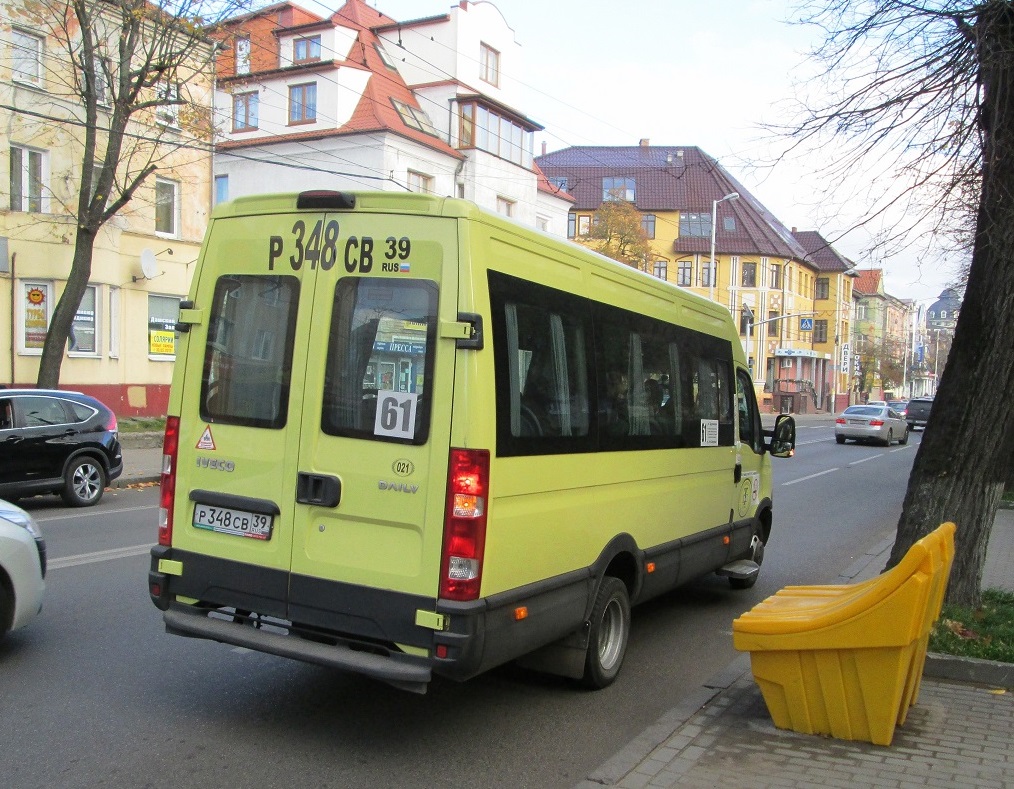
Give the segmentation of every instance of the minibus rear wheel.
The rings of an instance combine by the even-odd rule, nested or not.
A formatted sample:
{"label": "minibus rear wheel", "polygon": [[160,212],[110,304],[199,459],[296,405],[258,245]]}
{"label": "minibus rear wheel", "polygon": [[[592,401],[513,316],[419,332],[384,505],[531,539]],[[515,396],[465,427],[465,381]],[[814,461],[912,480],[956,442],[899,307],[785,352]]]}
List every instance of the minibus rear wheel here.
{"label": "minibus rear wheel", "polygon": [[621,667],[627,646],[631,623],[629,596],[625,584],[617,578],[606,575],[601,582],[590,619],[589,641],[586,654],[585,669],[582,681],[585,686],[596,689],[605,688],[615,680]]}

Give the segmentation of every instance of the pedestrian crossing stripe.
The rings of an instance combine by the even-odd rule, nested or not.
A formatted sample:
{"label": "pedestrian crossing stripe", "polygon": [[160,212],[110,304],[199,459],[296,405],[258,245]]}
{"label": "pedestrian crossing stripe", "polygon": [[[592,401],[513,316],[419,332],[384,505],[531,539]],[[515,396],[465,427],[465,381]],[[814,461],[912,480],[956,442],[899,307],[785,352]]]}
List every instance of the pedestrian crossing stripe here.
{"label": "pedestrian crossing stripe", "polygon": [[209,450],[215,450],[216,448],[214,440],[211,432],[210,425],[207,425],[204,430],[200,439],[196,445],[196,449]]}

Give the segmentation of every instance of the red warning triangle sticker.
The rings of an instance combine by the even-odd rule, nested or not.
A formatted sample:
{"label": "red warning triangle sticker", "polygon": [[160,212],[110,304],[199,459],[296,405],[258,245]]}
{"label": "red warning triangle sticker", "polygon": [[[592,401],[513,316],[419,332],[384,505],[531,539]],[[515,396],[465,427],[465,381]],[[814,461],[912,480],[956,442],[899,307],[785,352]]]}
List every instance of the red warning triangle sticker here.
{"label": "red warning triangle sticker", "polygon": [[216,448],[214,440],[211,432],[210,425],[208,425],[203,432],[201,437],[196,446],[197,449],[208,450],[215,450]]}

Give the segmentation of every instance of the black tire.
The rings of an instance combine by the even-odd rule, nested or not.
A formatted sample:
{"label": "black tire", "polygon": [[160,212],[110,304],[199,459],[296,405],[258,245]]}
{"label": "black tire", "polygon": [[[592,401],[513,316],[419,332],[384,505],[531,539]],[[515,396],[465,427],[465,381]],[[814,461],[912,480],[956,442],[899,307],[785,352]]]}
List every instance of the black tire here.
{"label": "black tire", "polygon": [[909,433],[910,431],[906,428],[902,438],[898,440],[900,445],[907,445],[909,438]]}
{"label": "black tire", "polygon": [[13,622],[14,610],[14,600],[13,596],[2,582],[0,582],[0,642],[9,630]]}
{"label": "black tire", "polygon": [[845,444],[846,440],[845,436],[840,435],[836,435],[836,441],[839,445],[844,444]]}
{"label": "black tire", "polygon": [[894,440],[893,433],[893,429],[889,429],[888,437],[885,439],[884,446],[889,447],[891,446]]}
{"label": "black tire", "polygon": [[64,501],[68,506],[77,507],[91,506],[97,504],[102,496],[106,482],[106,475],[103,467],[99,461],[87,456],[83,456],[73,459],[67,469],[64,479],[64,487],[61,494]]}
{"label": "black tire", "polygon": [[623,582],[614,577],[606,576],[601,582],[590,619],[589,640],[582,683],[589,688],[600,689],[607,687],[615,680],[621,668],[629,637],[631,616],[628,592]]}

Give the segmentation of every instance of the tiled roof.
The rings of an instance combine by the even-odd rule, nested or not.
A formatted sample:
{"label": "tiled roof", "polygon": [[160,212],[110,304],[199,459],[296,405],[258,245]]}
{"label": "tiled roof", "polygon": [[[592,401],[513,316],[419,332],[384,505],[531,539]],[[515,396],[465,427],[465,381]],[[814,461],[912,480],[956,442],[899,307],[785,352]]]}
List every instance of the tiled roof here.
{"label": "tiled roof", "polygon": [[858,276],[853,286],[853,290],[859,294],[868,295],[883,295],[882,278],[882,269],[863,269],[858,272]]}
{"label": "tiled roof", "polygon": [[794,231],[793,236],[806,251],[810,260],[817,266],[820,271],[830,273],[847,271],[855,267],[854,263],[842,255],[817,231]]}
{"label": "tiled roof", "polygon": [[538,190],[572,203],[574,202],[574,197],[566,191],[551,183],[549,181],[537,163],[533,163],[533,169],[537,178],[537,186]]}
{"label": "tiled roof", "polygon": [[[714,159],[696,147],[662,146],[635,146],[625,147],[590,146],[570,148],[536,157],[537,162],[549,178],[567,177],[567,190],[575,197],[577,210],[594,211],[602,204],[602,178],[606,176],[635,178],[635,205],[640,212],[678,211],[685,213],[711,213],[713,201],[737,191],[740,199],[722,202],[718,208],[717,251],[723,254],[755,254],[807,260],[806,252],[787,228]],[[710,253],[710,237],[681,237],[674,241],[673,250],[677,253]],[[724,231],[722,219],[732,215],[736,220],[735,231]]]}

